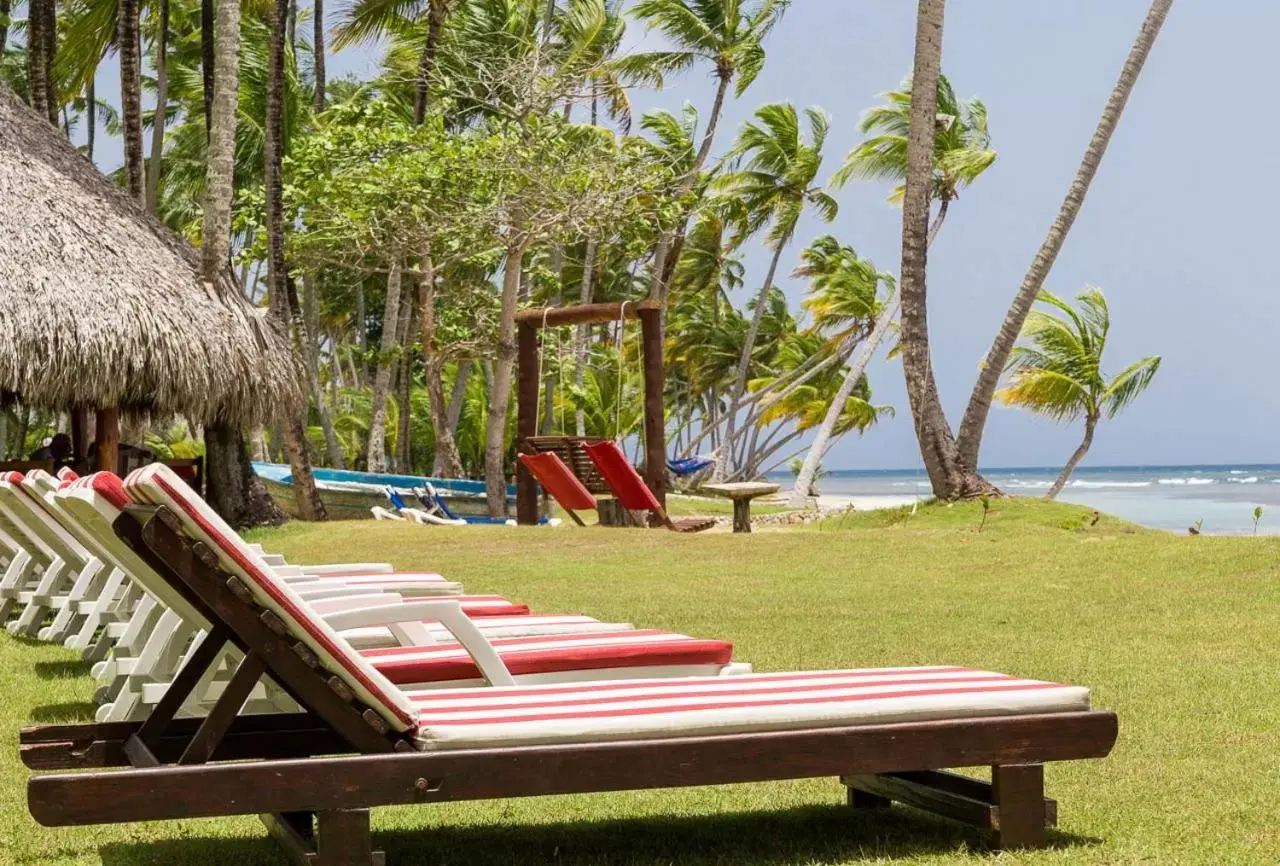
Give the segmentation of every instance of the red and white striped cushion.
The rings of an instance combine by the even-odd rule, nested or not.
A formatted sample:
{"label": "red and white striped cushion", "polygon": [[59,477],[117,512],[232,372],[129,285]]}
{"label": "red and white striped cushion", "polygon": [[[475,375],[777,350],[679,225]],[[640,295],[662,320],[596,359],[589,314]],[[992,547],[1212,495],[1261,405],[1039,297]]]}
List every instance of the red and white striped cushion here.
{"label": "red and white striped cushion", "polygon": [[169,507],[181,521],[186,534],[209,545],[216,554],[223,568],[243,579],[258,601],[281,617],[291,631],[314,652],[326,668],[341,678],[360,698],[397,730],[408,731],[417,725],[413,706],[406,696],[363,658],[324,621],[313,614],[299,595],[285,583],[276,579],[265,561],[170,469],[162,464],[151,464],[132,473],[124,482],[125,489],[136,500]]}
{"label": "red and white striped cushion", "polygon": [[451,599],[458,601],[462,606],[464,612],[470,617],[519,617],[528,615],[531,611],[527,604],[512,602],[499,595],[464,595]]}
{"label": "red and white striped cushion", "polygon": [[[732,660],[732,643],[716,640],[704,640],[658,630],[631,630],[615,632],[551,635],[495,639],[490,641],[512,675],[523,675],[643,667],[708,666],[710,675]],[[367,650],[362,654],[392,682],[401,685],[482,679],[482,674],[465,649],[456,643],[430,646],[385,648]]]}
{"label": "red and white striped cushion", "polygon": [[732,677],[588,682],[559,685],[421,691],[410,694],[419,712],[418,744],[425,749],[659,738],[865,725],[912,721],[1080,711],[1089,709],[1088,689],[957,667],[919,667],[795,673],[753,674]]}

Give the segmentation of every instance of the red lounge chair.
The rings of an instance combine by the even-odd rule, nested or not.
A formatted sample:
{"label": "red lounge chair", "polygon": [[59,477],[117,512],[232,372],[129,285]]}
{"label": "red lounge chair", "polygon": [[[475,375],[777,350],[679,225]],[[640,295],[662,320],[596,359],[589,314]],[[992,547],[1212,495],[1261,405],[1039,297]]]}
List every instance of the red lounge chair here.
{"label": "red lounge chair", "polygon": [[622,506],[631,511],[649,511],[656,514],[663,526],[672,531],[684,533],[700,532],[715,526],[715,519],[699,518],[689,518],[673,521],[615,442],[603,441],[598,443],[584,445],[584,449]]}
{"label": "red lounge chair", "polygon": [[576,514],[576,510],[588,510],[597,508],[597,500],[573,473],[557,454],[550,452],[538,454],[520,454],[519,459],[539,483],[561,506],[579,527],[585,525],[581,518]]}

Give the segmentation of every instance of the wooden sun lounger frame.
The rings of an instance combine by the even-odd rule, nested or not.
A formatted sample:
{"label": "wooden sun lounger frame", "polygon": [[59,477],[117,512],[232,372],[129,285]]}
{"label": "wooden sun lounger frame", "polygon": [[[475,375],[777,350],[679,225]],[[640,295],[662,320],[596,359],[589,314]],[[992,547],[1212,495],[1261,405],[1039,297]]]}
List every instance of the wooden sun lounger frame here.
{"label": "wooden sun lounger frame", "polygon": [[[1117,738],[1117,720],[1112,712],[1094,711],[649,740],[421,752],[319,665],[313,654],[289,635],[278,617],[260,607],[239,579],[221,570],[211,549],[182,535],[176,517],[163,508],[132,506],[115,521],[116,532],[217,625],[146,722],[30,727],[20,733],[22,762],[36,770],[131,767],[123,770],[37,775],[28,780],[28,809],[46,827],[258,813],[295,862],[323,866],[383,863],[372,844],[368,810],[374,806],[736,783],[832,776],[842,779],[854,808],[881,808],[896,800],[977,826],[995,847],[1037,846],[1045,842],[1045,827],[1056,822],[1056,804],[1044,798],[1043,762],[1106,757]],[[245,659],[205,719],[174,719],[175,712],[225,642],[239,646]],[[240,703],[264,673],[292,695],[307,713],[271,716],[237,716]],[[991,765],[992,783],[941,772],[940,768]]]}

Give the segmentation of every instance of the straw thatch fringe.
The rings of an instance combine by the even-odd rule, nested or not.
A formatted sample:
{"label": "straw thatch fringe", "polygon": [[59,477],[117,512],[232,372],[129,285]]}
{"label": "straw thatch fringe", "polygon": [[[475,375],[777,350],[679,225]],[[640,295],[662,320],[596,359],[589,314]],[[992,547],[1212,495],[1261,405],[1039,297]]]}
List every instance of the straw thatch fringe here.
{"label": "straw thatch fringe", "polygon": [[6,87],[0,84],[0,390],[15,392],[29,405],[60,409],[75,405],[183,415],[201,424],[220,420],[245,428],[301,410],[300,375],[286,336],[266,311],[250,307],[228,278],[215,287],[200,281],[196,250],[144,212],[66,141],[60,132],[29,109]]}

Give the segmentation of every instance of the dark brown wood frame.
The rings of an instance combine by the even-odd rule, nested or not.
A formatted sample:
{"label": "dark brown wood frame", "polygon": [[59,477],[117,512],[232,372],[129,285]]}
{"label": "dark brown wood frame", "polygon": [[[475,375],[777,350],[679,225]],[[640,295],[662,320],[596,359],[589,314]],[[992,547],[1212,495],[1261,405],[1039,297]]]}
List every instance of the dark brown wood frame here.
{"label": "dark brown wood frame", "polygon": [[[842,779],[854,808],[877,808],[899,801],[979,827],[997,848],[1043,845],[1046,825],[1056,823],[1057,807],[1043,796],[1043,762],[1106,757],[1117,739],[1116,715],[1097,711],[652,740],[420,752],[353,697],[349,688],[325,671],[306,647],[292,640],[277,617],[258,606],[240,581],[220,569],[211,550],[182,536],[173,515],[162,509],[131,508],[115,522],[116,532],[215,625],[198,655],[181,673],[146,722],[31,727],[21,731],[20,750],[25,765],[38,770],[130,767],[122,770],[32,776],[28,784],[29,810],[43,826],[64,826],[258,813],[295,862],[323,866],[382,863],[372,848],[368,810],[374,806],[766,781],[832,776]],[[245,656],[206,719],[176,719],[172,716],[222,646],[231,643]],[[304,713],[240,717],[236,712],[248,690],[265,674],[305,707]],[[991,765],[992,783],[939,772],[939,768]]]}
{"label": "dark brown wood frame", "polygon": [[[517,439],[521,441],[537,436],[540,382],[539,375],[540,330],[545,327],[633,320],[638,319],[641,323],[645,397],[644,402],[645,481],[661,504],[665,506],[667,487],[664,397],[665,377],[661,307],[658,302],[647,301],[593,304],[520,311],[516,316],[518,342]],[[538,521],[538,487],[531,474],[521,465],[517,465],[517,523],[534,526]]]}

